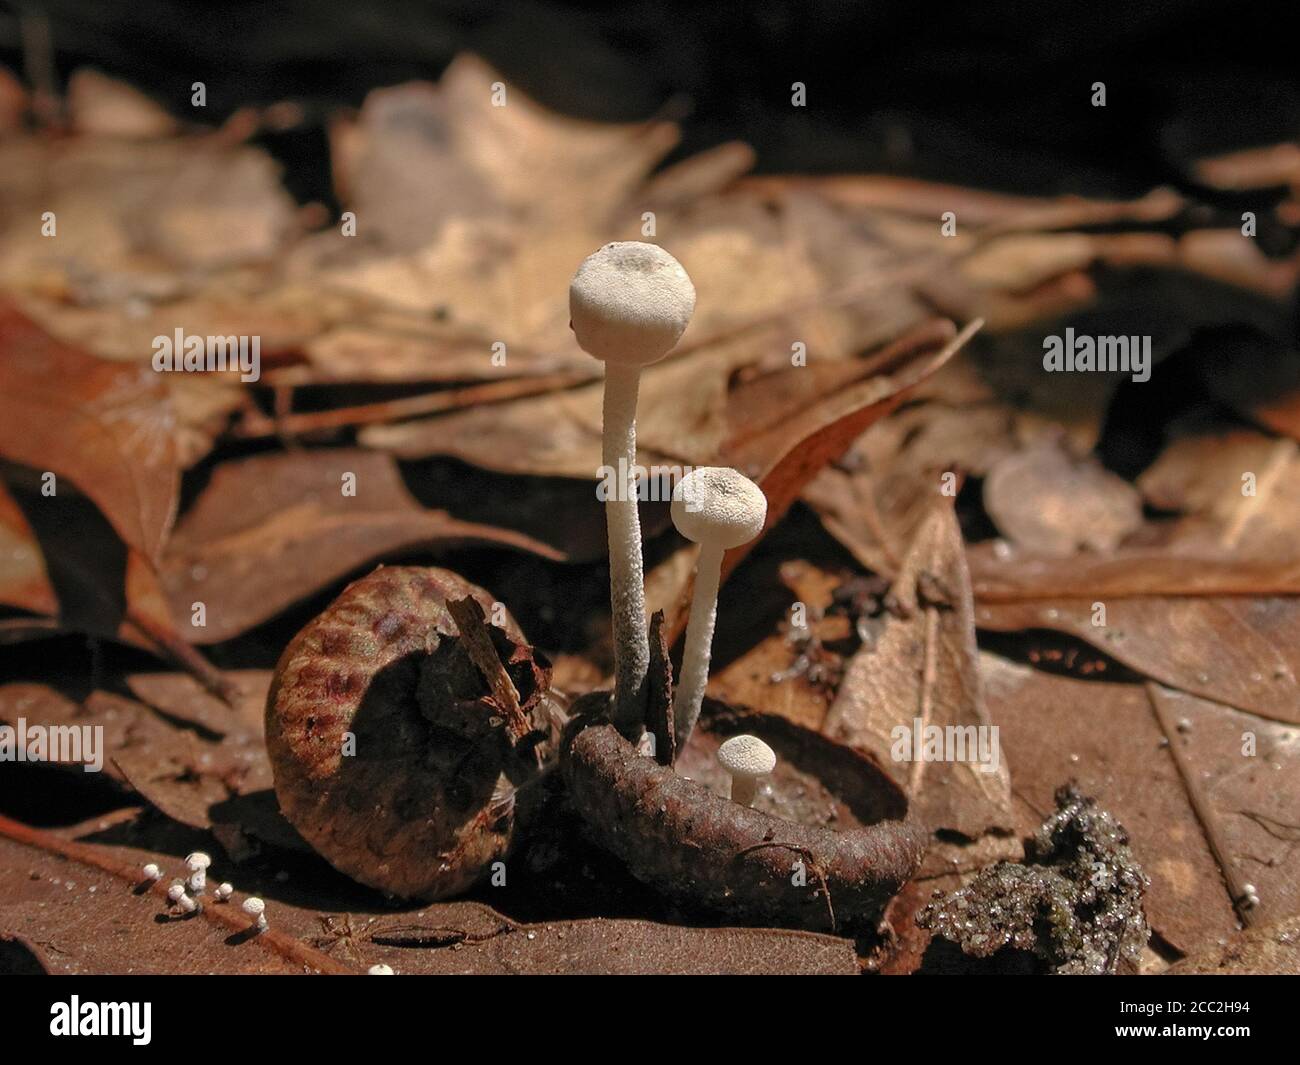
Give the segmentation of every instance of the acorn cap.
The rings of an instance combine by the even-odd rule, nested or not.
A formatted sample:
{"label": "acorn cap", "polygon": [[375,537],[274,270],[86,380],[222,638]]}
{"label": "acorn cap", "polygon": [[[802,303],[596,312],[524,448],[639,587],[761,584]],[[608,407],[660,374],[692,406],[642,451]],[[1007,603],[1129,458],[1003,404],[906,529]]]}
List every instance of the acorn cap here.
{"label": "acorn cap", "polygon": [[732,737],[719,746],[717,753],[718,762],[733,776],[754,778],[771,773],[776,766],[776,756],[772,748],[759,738],[752,735],[745,734]]}
{"label": "acorn cap", "polygon": [[696,292],[685,270],[675,258],[656,245],[639,242],[613,242],[593,253],[580,265],[570,285],[570,323],[580,347],[598,359],[615,364],[643,366],[657,362],[674,347],[687,326],[695,306]]}
{"label": "acorn cap", "polygon": [[683,477],[674,488],[671,515],[674,525],[688,539],[697,543],[715,543],[727,550],[749,542],[762,530],[767,514],[767,500],[760,488],[737,470],[725,467],[700,467]]}

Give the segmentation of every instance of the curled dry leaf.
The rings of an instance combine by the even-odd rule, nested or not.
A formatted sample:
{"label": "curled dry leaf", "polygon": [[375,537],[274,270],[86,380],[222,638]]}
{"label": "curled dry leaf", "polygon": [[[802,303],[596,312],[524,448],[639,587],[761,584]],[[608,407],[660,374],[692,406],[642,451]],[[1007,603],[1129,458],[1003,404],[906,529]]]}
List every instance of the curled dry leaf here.
{"label": "curled dry leaf", "polygon": [[[339,450],[325,452],[300,451],[251,457],[219,465],[206,489],[179,524],[163,565],[164,582],[178,616],[192,619],[184,634],[196,644],[216,643],[241,633],[371,561],[392,553],[424,546],[489,543],[559,561],[561,552],[522,533],[454,519],[444,512],[423,509],[409,494],[392,459],[369,451]],[[205,604],[204,626],[193,625],[192,608],[196,601]]]}
{"label": "curled dry leaf", "polygon": [[1170,535],[1179,552],[1188,554],[1196,550],[1225,553],[1236,559],[1270,561],[1300,560],[1295,541],[1295,530],[1300,527],[1300,496],[1291,489],[1300,473],[1300,452],[1292,439],[1274,439],[1246,429],[1182,437],[1172,442],[1140,477],[1137,484],[1152,506],[1184,512],[1187,517]]}
{"label": "curled dry leaf", "polygon": [[90,136],[131,139],[152,139],[166,137],[175,133],[178,125],[166,110],[134,87],[89,68],[79,68],[69,78],[66,103],[69,120],[75,133]]}
{"label": "curled dry leaf", "polygon": [[[374,91],[367,98],[337,175],[351,204],[388,246],[413,249],[438,236],[445,226],[462,219],[518,217],[526,229],[546,229],[575,223],[609,225],[620,205],[678,140],[676,127],[666,122],[622,126],[573,120],[544,109],[478,57],[463,53],[446,69],[437,85],[415,83]],[[494,106],[494,100],[505,98],[509,106]],[[429,196],[429,188],[439,188],[440,196]]]}
{"label": "curled dry leaf", "polygon": [[1024,550],[1048,556],[1070,556],[1081,548],[1096,552],[1111,551],[1142,524],[1141,500],[1136,490],[1124,480],[1102,468],[1094,459],[1074,460],[1059,447],[1039,445],[1005,457],[991,467],[984,484],[984,507],[1005,537]]}
{"label": "curled dry leaf", "polygon": [[[6,204],[5,224],[0,225],[0,284],[13,291],[57,297],[45,305],[41,320],[54,328],[65,313],[76,319],[76,308],[64,306],[59,299],[71,296],[76,304],[107,304],[113,321],[128,320],[128,299],[167,299],[195,286],[212,271],[270,260],[295,229],[295,204],[279,183],[276,163],[263,151],[199,135],[140,141],[101,137],[43,138],[34,136],[7,138],[0,146],[0,196]],[[32,221],[48,211],[57,219],[57,240],[49,240]]]}
{"label": "curled dry leaf", "polygon": [[824,726],[826,734],[872,756],[909,795],[912,804],[930,828],[955,831],[973,840],[991,829],[1012,828],[1010,773],[981,691],[971,596],[960,531],[949,502],[938,498],[909,548],[890,591],[885,614],[877,620],[874,641],[855,653]]}

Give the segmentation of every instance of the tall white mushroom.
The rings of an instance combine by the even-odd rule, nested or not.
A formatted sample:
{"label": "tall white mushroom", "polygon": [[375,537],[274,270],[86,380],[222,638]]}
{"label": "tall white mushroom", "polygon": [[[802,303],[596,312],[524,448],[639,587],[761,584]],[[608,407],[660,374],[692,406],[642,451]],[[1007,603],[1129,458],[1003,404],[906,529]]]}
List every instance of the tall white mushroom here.
{"label": "tall white mushroom", "polygon": [[618,489],[606,503],[614,639],[615,685],[613,721],[625,734],[638,733],[644,717],[645,683],[649,658],[640,527],[633,471],[636,464],[635,418],[641,369],[665,357],[683,333],[695,308],[695,290],[683,267],[659,246],[638,242],[618,242],[605,245],[582,262],[570,285],[570,323],[580,348],[605,363],[602,463],[613,473]]}
{"label": "tall white mushroom", "polygon": [[764,528],[768,502],[759,487],[738,471],[723,467],[700,467],[683,477],[675,487],[671,509],[672,520],[682,536],[701,545],[678,685],[673,707],[678,750],[684,747],[698,718],[708,677],[722,561],[725,551],[751,541]]}

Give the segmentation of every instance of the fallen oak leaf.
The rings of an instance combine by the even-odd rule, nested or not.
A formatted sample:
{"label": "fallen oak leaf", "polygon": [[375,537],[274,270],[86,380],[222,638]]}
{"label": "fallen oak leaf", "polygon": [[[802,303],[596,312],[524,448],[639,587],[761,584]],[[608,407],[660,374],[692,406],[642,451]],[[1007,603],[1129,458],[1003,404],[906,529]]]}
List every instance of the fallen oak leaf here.
{"label": "fallen oak leaf", "polygon": [[1006,632],[1040,628],[1063,632],[1083,640],[1137,672],[1171,687],[1280,722],[1300,723],[1300,702],[1296,674],[1300,660],[1293,660],[1295,639],[1300,630],[1300,602],[1294,598],[1199,597],[1147,597],[1110,599],[1091,594],[1085,599],[1039,599],[998,603],[978,602],[975,623],[982,629]]}
{"label": "fallen oak leaf", "polygon": [[1179,773],[1142,685],[1065,678],[985,652],[980,656],[983,685],[990,711],[999,723],[1002,748],[1015,767],[1015,795],[1039,818],[1052,809],[1054,792],[1063,782],[1073,779],[1121,821],[1130,835],[1132,851],[1151,880],[1145,904],[1150,926],[1178,951],[1189,952],[1235,930],[1238,921],[1223,885],[1221,873],[1190,804]]}
{"label": "fallen oak leaf", "polygon": [[52,337],[10,304],[0,304],[0,455],[30,467],[67,477],[99,507],[123,541],[149,561],[157,558],[175,517],[179,486],[172,416],[166,392],[156,374],[145,368],[117,365],[97,358]]}
{"label": "fallen oak leaf", "polygon": [[192,604],[205,604],[204,626],[191,624],[182,631],[195,644],[217,643],[238,635],[364,565],[388,554],[427,545],[443,547],[463,543],[484,543],[529,552],[556,562],[565,558],[559,550],[522,533],[455,519],[443,512],[423,509],[409,494],[392,459],[376,452],[348,449],[260,455],[226,463],[216,468],[209,484],[179,524],[163,562],[163,580],[174,609],[192,618]]}
{"label": "fallen oak leaf", "polygon": [[39,543],[28,521],[4,482],[0,478],[0,604],[40,615],[52,616],[58,612],[57,595],[48,575]]}
{"label": "fallen oak leaf", "polygon": [[1185,550],[1133,546],[1119,548],[1105,555],[1080,554],[1066,559],[1017,554],[1002,557],[991,543],[979,543],[968,547],[968,559],[976,601],[989,607],[1082,598],[1107,602],[1123,599],[1264,597],[1300,595],[1300,559],[1253,559],[1217,552],[1213,554],[1191,547]]}
{"label": "fallen oak leaf", "polygon": [[[982,694],[969,579],[965,569],[961,535],[950,501],[939,498],[919,528],[891,587],[884,615],[868,621],[873,639],[854,655],[822,729],[826,734],[872,756],[909,795],[910,802],[931,829],[955,831],[972,840],[991,830],[1013,828],[1010,774]],[[933,734],[941,739],[932,753]]]}
{"label": "fallen oak leaf", "polygon": [[[13,619],[5,624],[6,639],[40,638],[55,630],[80,632],[127,643],[179,664],[222,698],[228,694],[223,676],[178,634],[152,563],[137,550],[121,542],[102,513],[75,489],[65,487],[64,492],[38,499],[35,491],[6,496],[14,505],[36,540],[18,544],[12,557],[21,561],[26,555],[28,572],[32,550],[39,552],[48,578],[49,596],[36,587],[36,595],[25,600],[27,607],[50,608],[51,616]],[[16,482],[33,473],[17,468]],[[10,517],[9,530],[17,529],[16,518]]]}

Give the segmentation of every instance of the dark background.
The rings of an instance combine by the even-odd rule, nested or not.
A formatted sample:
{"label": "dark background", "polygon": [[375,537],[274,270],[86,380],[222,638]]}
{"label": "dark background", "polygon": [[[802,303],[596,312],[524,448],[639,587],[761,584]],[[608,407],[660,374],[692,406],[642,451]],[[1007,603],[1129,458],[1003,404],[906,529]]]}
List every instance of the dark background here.
{"label": "dark background", "polygon": [[[178,115],[191,116],[190,84],[202,79],[209,89],[205,122],[218,122],[242,106],[294,100],[306,109],[305,125],[262,141],[288,165],[288,185],[300,198],[330,201],[324,120],[339,105],[358,105],[370,88],[417,78],[434,79],[459,50],[475,50],[499,67],[508,80],[558,110],[594,118],[629,119],[664,114],[684,121],[679,157],[730,139],[745,139],[758,150],[759,169],[772,172],[884,171],[1027,193],[1130,194],[1163,183],[1186,187],[1185,164],[1199,155],[1294,138],[1300,127],[1300,66],[1283,11],[1266,5],[1190,0],[1090,4],[1021,0],[1000,3],[884,2],[841,0],[801,3],[544,2],[540,0],[238,3],[191,0],[0,0],[0,62],[23,69],[21,11],[46,19],[52,44],[50,67],[59,85],[76,66],[92,65],[148,91]],[[808,108],[790,107],[791,82],[807,83]],[[1090,106],[1094,81],[1107,84],[1107,108]]]}

